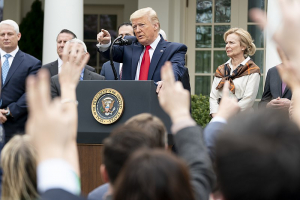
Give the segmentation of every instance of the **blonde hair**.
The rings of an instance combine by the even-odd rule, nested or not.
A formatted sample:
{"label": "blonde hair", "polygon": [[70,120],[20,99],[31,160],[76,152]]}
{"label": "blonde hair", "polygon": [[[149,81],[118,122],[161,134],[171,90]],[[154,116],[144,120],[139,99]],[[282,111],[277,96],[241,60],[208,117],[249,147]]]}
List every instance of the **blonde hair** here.
{"label": "blonde hair", "polygon": [[37,199],[38,197],[37,187],[36,166],[36,153],[31,144],[29,135],[16,135],[5,145],[2,151],[1,156],[1,164],[3,171],[2,193],[1,198],[2,200],[19,199]]}
{"label": "blonde hair", "polygon": [[159,30],[160,28],[160,23],[156,13],[151,7],[145,7],[147,8],[143,8],[136,11],[132,14],[131,14],[130,18],[131,24],[133,19],[137,19],[146,16],[144,15],[148,16],[149,21],[153,24],[158,24]]}
{"label": "blonde hair", "polygon": [[247,57],[249,55],[251,56],[255,54],[256,50],[256,47],[252,38],[250,34],[250,33],[245,30],[241,28],[232,28],[228,30],[224,33],[224,41],[226,41],[227,36],[234,33],[240,37],[240,42],[242,47],[243,45],[245,48],[244,53],[244,57]]}

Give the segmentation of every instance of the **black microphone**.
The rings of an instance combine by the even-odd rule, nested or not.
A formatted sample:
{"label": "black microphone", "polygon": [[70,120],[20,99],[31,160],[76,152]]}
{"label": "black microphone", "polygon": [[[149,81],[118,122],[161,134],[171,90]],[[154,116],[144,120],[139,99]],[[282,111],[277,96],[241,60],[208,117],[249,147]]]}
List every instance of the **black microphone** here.
{"label": "black microphone", "polygon": [[121,38],[114,43],[114,44],[122,46],[127,45],[131,45],[132,44],[132,40],[130,39],[125,39]]}

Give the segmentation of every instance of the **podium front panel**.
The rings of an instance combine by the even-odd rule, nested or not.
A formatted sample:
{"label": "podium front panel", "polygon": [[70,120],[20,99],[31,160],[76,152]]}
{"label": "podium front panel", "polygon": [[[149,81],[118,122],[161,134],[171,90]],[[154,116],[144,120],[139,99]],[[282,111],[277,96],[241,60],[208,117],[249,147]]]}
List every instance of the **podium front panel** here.
{"label": "podium front panel", "polygon": [[[159,104],[157,95],[155,91],[156,90],[156,86],[153,81],[107,81],[100,81],[92,80],[90,81],[80,81],[76,91],[77,91],[78,109],[78,132],[77,141],[78,143],[93,144],[101,144],[103,140],[107,137],[112,130],[124,123],[131,117],[141,113],[150,113],[158,117],[163,121],[167,128],[168,132],[170,132],[171,120],[162,109]],[[94,97],[100,90],[110,88],[119,92],[123,98],[124,102],[124,107],[122,115],[117,121],[112,124],[107,124],[107,125],[99,123],[93,116],[91,108]]]}

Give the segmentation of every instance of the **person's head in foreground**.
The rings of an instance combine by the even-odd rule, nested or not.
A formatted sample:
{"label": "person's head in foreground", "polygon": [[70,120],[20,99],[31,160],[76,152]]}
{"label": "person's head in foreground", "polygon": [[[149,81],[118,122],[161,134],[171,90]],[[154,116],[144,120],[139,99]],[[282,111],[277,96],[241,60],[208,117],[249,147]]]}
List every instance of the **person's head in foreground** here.
{"label": "person's head in foreground", "polygon": [[131,125],[123,125],[112,131],[112,132],[103,142],[104,146],[103,155],[103,163],[100,169],[102,176],[106,182],[108,182],[112,185],[114,185],[115,181],[118,177],[119,173],[127,160],[131,154],[141,148],[154,148],[154,139],[145,134],[143,130],[135,126]]}
{"label": "person's head in foreground", "polygon": [[29,135],[16,135],[5,145],[1,153],[1,166],[3,170],[2,191],[1,200],[21,199],[37,199],[38,195],[37,188],[36,165],[36,153],[31,144]]}
{"label": "person's head in foreground", "polygon": [[162,148],[167,148],[168,143],[167,142],[167,131],[165,126],[161,120],[157,117],[149,113],[142,113],[132,117],[125,122],[126,125],[131,125],[140,128],[147,134],[154,139],[155,143],[155,147]]}
{"label": "person's head in foreground", "polygon": [[114,200],[139,200],[143,199],[152,200],[194,200],[194,197],[190,181],[190,177],[188,169],[185,163],[174,155],[167,151],[166,150],[155,150],[140,150],[134,153],[123,168],[115,184],[114,193]]}
{"label": "person's head in foreground", "polygon": [[263,112],[239,115],[230,122],[224,134],[219,137],[216,143],[216,171],[218,179],[220,191],[224,200],[281,200],[285,199],[292,200],[300,199],[300,175],[299,171],[300,167],[300,132],[297,126],[286,117],[283,117],[280,112],[270,111],[263,111]]}

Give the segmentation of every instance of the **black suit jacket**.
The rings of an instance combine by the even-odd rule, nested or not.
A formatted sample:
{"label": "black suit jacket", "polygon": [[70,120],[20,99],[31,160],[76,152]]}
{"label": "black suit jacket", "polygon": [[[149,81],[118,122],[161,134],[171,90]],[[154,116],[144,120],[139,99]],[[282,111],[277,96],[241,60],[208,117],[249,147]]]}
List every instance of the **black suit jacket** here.
{"label": "black suit jacket", "polygon": [[[46,68],[48,69],[50,73],[50,77],[51,77],[58,74],[58,60],[55,61],[44,65],[43,64],[42,68]],[[92,67],[88,65],[86,65],[85,68],[93,72],[96,72],[95,68]]]}
{"label": "black suit jacket", "polygon": [[259,103],[259,107],[261,108],[265,108],[267,103],[271,101],[272,99],[276,99],[277,97],[290,99],[291,100],[292,95],[291,91],[287,86],[284,92],[282,94],[282,81],[280,77],[277,69],[276,66],[268,70],[264,90],[261,101]]}
{"label": "black suit jacket", "polygon": [[26,89],[25,85],[26,79],[29,75],[36,74],[39,69],[40,69],[41,65],[41,61],[40,61],[34,57],[19,50],[16,54],[11,65],[6,78],[5,82],[2,87],[1,96],[2,102],[1,109],[9,107],[11,113],[13,117],[8,117],[7,121],[3,125],[5,132],[6,138],[6,142],[15,134],[18,132],[24,132],[24,129],[27,118],[27,110],[26,95],[25,91]]}
{"label": "black suit jacket", "polygon": [[[52,98],[56,97],[61,95],[60,85],[59,82],[58,75],[54,75],[56,76],[51,77],[51,94]],[[102,76],[96,73],[90,71],[86,69],[85,67],[84,72],[83,80],[105,80],[105,77]]]}

